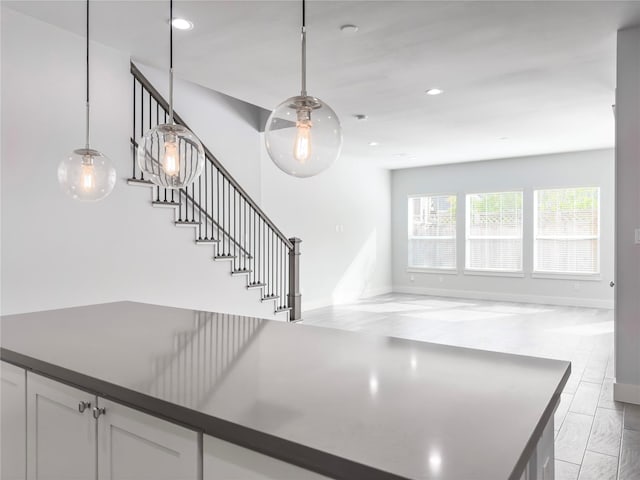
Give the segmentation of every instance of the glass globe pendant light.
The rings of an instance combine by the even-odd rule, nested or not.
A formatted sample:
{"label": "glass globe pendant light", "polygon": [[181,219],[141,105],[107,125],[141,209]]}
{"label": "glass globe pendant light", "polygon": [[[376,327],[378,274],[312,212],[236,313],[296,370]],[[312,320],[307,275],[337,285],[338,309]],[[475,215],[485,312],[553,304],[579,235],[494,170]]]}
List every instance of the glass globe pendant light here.
{"label": "glass globe pendant light", "polygon": [[116,180],[116,172],[110,159],[100,152],[90,147],[90,112],[89,89],[89,0],[87,0],[86,5],[86,126],[85,147],[73,151],[67,158],[60,162],[57,173],[59,183],[63,191],[75,200],[84,201],[98,201],[108,196],[114,188]]}
{"label": "glass globe pendant light", "polygon": [[321,100],[307,94],[306,83],[306,1],[302,0],[301,59],[301,94],[287,99],[275,108],[267,120],[265,135],[266,148],[273,162],[284,172],[295,177],[310,177],[327,169],[339,156],[342,144],[342,133],[339,119],[333,110]]}
{"label": "glass globe pendant light", "polygon": [[198,138],[184,126],[176,124],[174,120],[173,103],[173,0],[170,0],[170,55],[169,102],[169,123],[158,125],[147,132],[139,143],[137,151],[137,159],[139,167],[151,182],[164,188],[175,189],[185,188],[192,184],[200,175],[204,166],[205,160],[204,148]]}

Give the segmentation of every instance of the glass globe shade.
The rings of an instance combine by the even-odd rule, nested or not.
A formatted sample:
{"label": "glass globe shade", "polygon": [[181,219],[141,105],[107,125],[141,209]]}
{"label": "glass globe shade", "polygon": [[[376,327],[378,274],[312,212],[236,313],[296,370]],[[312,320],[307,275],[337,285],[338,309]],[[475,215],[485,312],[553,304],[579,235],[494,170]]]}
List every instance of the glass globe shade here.
{"label": "glass globe shade", "polygon": [[298,177],[309,177],[317,174],[327,169],[339,156],[342,144],[342,133],[339,119],[335,113],[328,105],[317,98],[308,96],[296,96],[286,100],[276,107],[267,120],[265,136],[266,148],[271,158],[278,167],[287,174]]}
{"label": "glass globe shade", "polygon": [[58,181],[63,191],[76,200],[83,201],[98,201],[108,196],[114,188],[116,180],[116,171],[110,159],[97,150],[84,148],[75,150],[69,157],[60,162],[58,169]]}
{"label": "glass globe shade", "polygon": [[148,179],[155,184],[165,188],[174,189],[186,188],[196,180],[201,173],[205,162],[205,155],[203,146],[196,136],[184,126],[175,124],[161,124],[148,131],[140,141],[137,151],[137,159],[139,167]]}

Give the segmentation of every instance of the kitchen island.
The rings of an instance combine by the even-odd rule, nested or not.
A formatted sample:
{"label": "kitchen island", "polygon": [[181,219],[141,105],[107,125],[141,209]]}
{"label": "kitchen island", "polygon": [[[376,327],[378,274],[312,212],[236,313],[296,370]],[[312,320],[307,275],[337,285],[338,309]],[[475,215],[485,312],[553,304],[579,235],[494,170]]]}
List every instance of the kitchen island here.
{"label": "kitchen island", "polygon": [[[57,383],[95,396],[78,404],[78,412],[86,407],[93,412],[93,423],[105,421],[122,406],[132,410],[136,426],[146,433],[153,417],[194,435],[194,451],[181,456],[183,463],[194,462],[193,474],[166,474],[174,480],[208,478],[306,478],[391,479],[395,478],[473,480],[553,478],[553,414],[571,369],[568,362],[483,351],[260,319],[127,302],[113,303],[1,317],[3,371],[13,369],[18,384],[23,369],[26,389],[26,467],[28,478],[36,478],[30,469],[42,469],[33,438],[44,431],[31,417],[45,419],[44,401]],[[110,442],[95,441],[96,478],[101,477],[101,448],[109,449],[111,468],[117,451],[114,438],[126,429],[120,424],[109,428]],[[138,433],[122,437],[122,455],[131,454],[133,439],[145,437]],[[124,463],[134,471],[141,467],[129,459]],[[155,459],[153,451],[139,455]]]}

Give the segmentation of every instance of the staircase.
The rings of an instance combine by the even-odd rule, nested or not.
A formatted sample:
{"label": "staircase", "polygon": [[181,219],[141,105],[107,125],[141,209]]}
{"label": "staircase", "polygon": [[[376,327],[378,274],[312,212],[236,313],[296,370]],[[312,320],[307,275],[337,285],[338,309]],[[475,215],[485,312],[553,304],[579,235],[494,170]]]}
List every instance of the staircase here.
{"label": "staircase", "polygon": [[[299,290],[299,274],[300,238],[288,239],[273,223],[222,165],[205,146],[205,166],[200,177],[189,187],[177,190],[167,189],[157,186],[145,179],[137,164],[136,155],[137,141],[145,132],[158,124],[168,122],[169,104],[131,62],[131,73],[133,77],[133,130],[131,139],[132,153],[132,176],[127,180],[130,185],[152,188],[152,206],[160,208],[168,208],[174,211],[174,222],[177,227],[189,227],[195,230],[195,245],[213,248],[212,261],[228,263],[231,275],[246,277],[246,289],[260,289],[262,302],[274,302],[274,312],[286,314],[289,321],[299,320],[301,316],[301,296]],[[189,128],[179,115],[174,112],[175,122]]]}

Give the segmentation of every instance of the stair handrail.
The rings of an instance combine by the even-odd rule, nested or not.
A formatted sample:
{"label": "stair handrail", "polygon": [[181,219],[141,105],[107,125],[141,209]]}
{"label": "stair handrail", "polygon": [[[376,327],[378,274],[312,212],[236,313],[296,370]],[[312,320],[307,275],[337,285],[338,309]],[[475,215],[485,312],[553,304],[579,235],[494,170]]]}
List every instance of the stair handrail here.
{"label": "stair handrail", "polygon": [[[242,197],[255,211],[258,215],[271,229],[290,250],[294,250],[294,245],[280,230],[253,200],[221,163],[209,150],[206,146],[203,145],[206,159],[212,163],[220,172],[223,176],[238,192]],[[130,70],[132,74],[150,94],[158,104],[166,110],[169,110],[169,104],[135,65],[133,62],[130,62]],[[174,118],[175,122],[182,125],[190,130],[192,130],[181,117],[174,111]]]}

